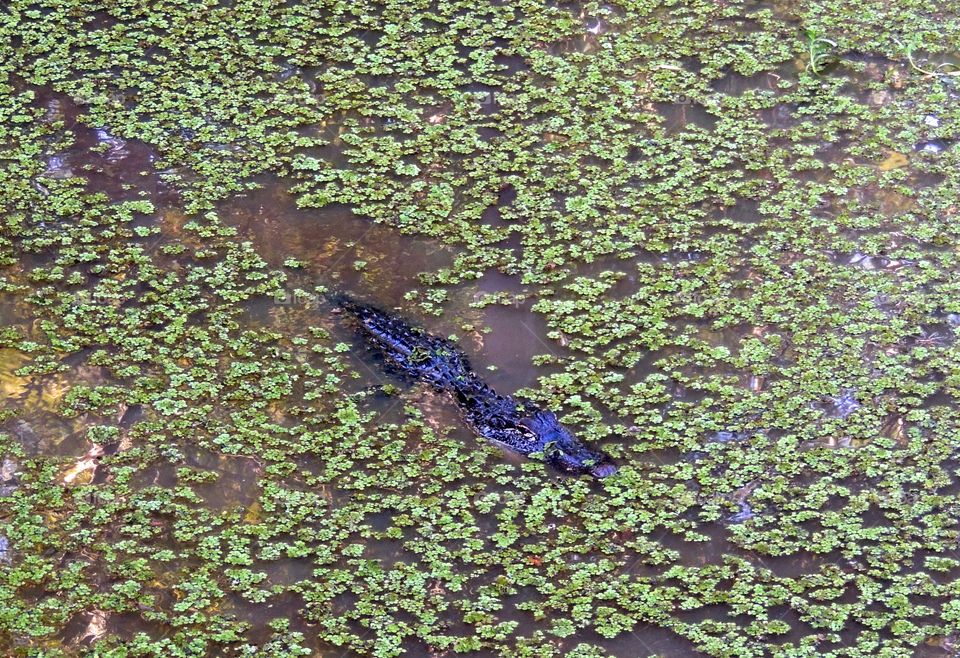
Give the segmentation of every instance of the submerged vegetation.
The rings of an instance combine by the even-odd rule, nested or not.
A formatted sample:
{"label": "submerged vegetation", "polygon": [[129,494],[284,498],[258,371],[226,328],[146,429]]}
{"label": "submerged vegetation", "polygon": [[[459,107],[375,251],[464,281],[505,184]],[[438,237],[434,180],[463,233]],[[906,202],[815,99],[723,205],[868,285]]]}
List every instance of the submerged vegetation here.
{"label": "submerged vegetation", "polygon": [[[950,656],[960,644],[960,443],[960,221],[960,5],[922,2],[461,2],[95,2],[11,0],[0,17],[0,648],[16,656],[615,656]],[[480,444],[425,392],[381,381],[346,334],[311,302],[320,291],[344,285],[475,347],[475,368],[524,381],[524,394],[616,459],[620,472],[601,481],[563,477]],[[518,362],[502,343],[533,345]]]}

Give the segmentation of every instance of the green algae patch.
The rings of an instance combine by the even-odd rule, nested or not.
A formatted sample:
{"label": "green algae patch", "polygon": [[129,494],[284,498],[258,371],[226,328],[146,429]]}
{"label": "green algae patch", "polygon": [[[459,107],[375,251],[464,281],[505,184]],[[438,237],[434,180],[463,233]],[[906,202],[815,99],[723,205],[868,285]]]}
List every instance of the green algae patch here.
{"label": "green algae patch", "polygon": [[[684,656],[951,656],[958,641],[958,488],[960,125],[960,6],[925,3],[465,3],[10,2],[0,22],[0,649],[15,656]],[[481,373],[558,412],[564,423],[617,458],[621,471],[602,483],[565,478],[476,442],[447,400],[386,376],[322,300],[322,292],[343,288],[401,312],[438,335],[455,335]]]}

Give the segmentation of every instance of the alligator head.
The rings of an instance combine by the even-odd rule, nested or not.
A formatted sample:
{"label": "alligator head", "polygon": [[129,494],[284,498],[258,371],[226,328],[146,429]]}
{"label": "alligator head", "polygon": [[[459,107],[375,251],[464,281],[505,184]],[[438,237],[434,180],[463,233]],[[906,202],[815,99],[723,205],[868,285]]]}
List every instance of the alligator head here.
{"label": "alligator head", "polygon": [[561,424],[554,413],[544,410],[539,410],[531,416],[524,418],[520,424],[536,435],[544,453],[546,462],[561,472],[571,474],[589,474],[598,478],[607,477],[617,472],[617,468],[610,457],[601,451],[592,449],[586,446]]}

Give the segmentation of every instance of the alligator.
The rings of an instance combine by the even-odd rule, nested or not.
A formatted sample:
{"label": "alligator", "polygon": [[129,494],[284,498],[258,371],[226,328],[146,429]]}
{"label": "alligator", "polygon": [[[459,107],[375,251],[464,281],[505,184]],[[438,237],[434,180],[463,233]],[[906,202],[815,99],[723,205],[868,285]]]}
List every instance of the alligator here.
{"label": "alligator", "polygon": [[561,424],[555,414],[532,403],[497,393],[474,372],[465,353],[448,340],[432,335],[394,315],[341,294],[328,297],[334,306],[352,316],[360,334],[370,349],[381,357],[388,370],[409,380],[425,382],[438,392],[448,393],[457,404],[465,422],[478,435],[494,444],[525,456],[540,452],[547,464],[566,474],[588,474],[601,479],[613,474],[618,470],[611,458],[601,451],[586,446]]}

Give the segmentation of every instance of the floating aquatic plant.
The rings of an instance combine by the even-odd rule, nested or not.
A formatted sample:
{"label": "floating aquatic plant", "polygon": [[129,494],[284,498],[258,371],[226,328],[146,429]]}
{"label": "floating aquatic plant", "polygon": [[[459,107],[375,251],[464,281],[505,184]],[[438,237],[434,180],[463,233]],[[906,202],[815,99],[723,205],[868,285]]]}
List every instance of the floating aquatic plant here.
{"label": "floating aquatic plant", "polygon": [[[5,654],[199,655],[372,655],[635,656],[668,648],[681,655],[911,655],[921,647],[948,652],[960,629],[955,599],[957,379],[957,125],[953,69],[920,59],[920,43],[934,61],[956,50],[960,29],[952,8],[907,1],[874,13],[846,1],[783,8],[699,1],[655,10],[643,3],[523,5],[444,0],[431,8],[356,2],[330,13],[304,3],[115,5],[66,2],[10,2],[0,23],[0,186],[0,642]],[[318,300],[317,288],[352,288],[416,318],[439,335],[456,334],[481,368],[560,414],[566,424],[614,454],[623,468],[602,485],[552,477],[536,464],[519,464],[459,431],[455,411],[420,388],[384,377]],[[858,52],[827,76],[840,44],[855,44]],[[902,62],[888,59],[895,38],[911,46]],[[801,22],[820,30],[797,40]]]}

